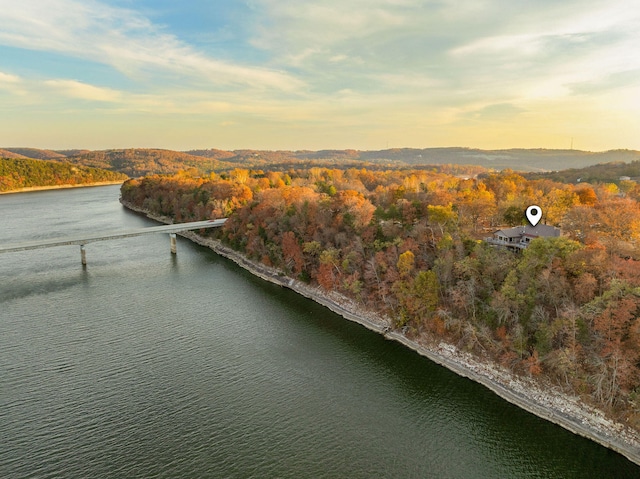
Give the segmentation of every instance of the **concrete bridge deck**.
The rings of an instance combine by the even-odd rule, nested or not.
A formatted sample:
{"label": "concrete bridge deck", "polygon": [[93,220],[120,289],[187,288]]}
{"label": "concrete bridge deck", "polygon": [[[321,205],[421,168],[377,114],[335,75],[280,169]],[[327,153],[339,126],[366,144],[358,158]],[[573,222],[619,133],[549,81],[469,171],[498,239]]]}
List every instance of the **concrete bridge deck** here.
{"label": "concrete bridge deck", "polygon": [[176,253],[175,234],[182,231],[196,230],[222,226],[228,220],[225,218],[221,219],[164,225],[139,228],[121,231],[100,232],[89,234],[81,234],[65,237],[42,239],[11,244],[0,245],[0,253],[5,253],[38,249],[69,245],[80,245],[82,263],[86,265],[86,260],[84,246],[89,243],[144,235],[158,233],[169,233],[171,240],[171,249],[172,253]]}

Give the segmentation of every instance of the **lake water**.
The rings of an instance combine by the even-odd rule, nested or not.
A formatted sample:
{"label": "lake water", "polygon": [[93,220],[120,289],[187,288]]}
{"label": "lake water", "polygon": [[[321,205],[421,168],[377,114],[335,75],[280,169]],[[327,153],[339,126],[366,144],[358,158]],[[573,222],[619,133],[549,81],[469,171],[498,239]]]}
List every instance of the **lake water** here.
{"label": "lake water", "polygon": [[[616,453],[511,406],[481,386],[460,377],[286,289],[263,282],[209,250],[178,238],[178,256],[170,255],[168,234],[87,244],[87,268],[82,268],[78,245],[0,255],[0,478],[101,478],[110,477],[171,478],[529,478],[640,478],[640,468]],[[118,202],[118,186],[0,195],[0,244],[74,233],[154,225],[152,221],[125,210]]]}

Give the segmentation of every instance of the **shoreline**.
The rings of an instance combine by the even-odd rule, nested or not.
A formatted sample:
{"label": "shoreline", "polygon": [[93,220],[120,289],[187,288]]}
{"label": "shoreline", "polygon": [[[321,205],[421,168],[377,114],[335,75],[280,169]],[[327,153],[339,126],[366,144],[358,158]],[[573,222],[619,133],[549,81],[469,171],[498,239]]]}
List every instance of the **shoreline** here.
{"label": "shoreline", "polygon": [[[461,376],[481,384],[505,400],[541,418],[560,426],[573,433],[591,440],[624,456],[635,464],[640,465],[640,434],[605,417],[602,412],[581,402],[579,398],[570,396],[557,390],[545,390],[529,379],[517,376],[494,364],[482,362],[468,353],[459,351],[455,346],[442,342],[432,345],[424,344],[408,338],[399,332],[390,329],[389,319],[371,311],[365,311],[352,300],[338,293],[325,291],[284,275],[278,270],[250,260],[240,253],[224,245],[218,240],[202,237],[191,231],[178,233],[197,244],[207,247],[263,280],[285,287],[328,308],[345,319],[356,322],[390,340],[396,341],[419,354]],[[157,216],[120,200],[124,207],[162,223],[171,223],[170,219]]]}
{"label": "shoreline", "polygon": [[75,188],[90,187],[105,186],[114,185],[119,185],[123,184],[125,180],[119,181],[97,182],[80,184],[70,185],[58,185],[42,186],[26,187],[8,191],[0,191],[0,195],[9,194],[31,192],[52,190],[65,189]]}

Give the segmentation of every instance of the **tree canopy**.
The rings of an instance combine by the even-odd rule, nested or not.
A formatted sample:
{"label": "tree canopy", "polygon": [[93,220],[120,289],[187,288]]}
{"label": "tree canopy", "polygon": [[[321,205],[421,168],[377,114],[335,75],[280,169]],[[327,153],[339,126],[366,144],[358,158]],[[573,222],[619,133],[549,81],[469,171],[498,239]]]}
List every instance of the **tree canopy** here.
{"label": "tree canopy", "polygon": [[[387,314],[393,321],[393,327],[423,342],[446,340],[480,356],[490,358],[517,373],[538,377],[596,403],[640,430],[640,187],[636,184],[623,193],[602,185],[570,185],[547,179],[527,179],[511,171],[487,174],[480,178],[462,178],[436,171],[408,170],[329,169],[315,168],[268,172],[238,169],[219,175],[195,178],[185,174],[169,177],[153,176],[126,182],[121,189],[124,202],[182,221],[230,217],[222,229],[207,232],[255,261],[280,269],[286,275],[353,298],[366,308]],[[532,203],[542,206],[545,222],[562,227],[563,237],[535,239],[523,253],[515,253],[490,246],[483,238],[500,226],[522,224],[524,208]]]}
{"label": "tree canopy", "polygon": [[27,187],[73,185],[77,185],[101,182],[120,181],[125,181],[128,177],[124,174],[95,168],[76,166],[68,163],[20,158],[0,159],[0,191],[10,191]]}

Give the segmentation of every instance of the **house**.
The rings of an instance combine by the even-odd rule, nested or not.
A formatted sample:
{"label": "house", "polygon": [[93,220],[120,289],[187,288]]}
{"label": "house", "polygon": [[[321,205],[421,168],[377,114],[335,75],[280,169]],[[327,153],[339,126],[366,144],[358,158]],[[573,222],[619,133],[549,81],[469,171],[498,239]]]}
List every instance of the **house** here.
{"label": "house", "polygon": [[559,228],[543,224],[539,224],[535,226],[527,225],[504,229],[499,230],[493,233],[493,237],[486,238],[487,242],[492,245],[505,247],[516,251],[525,249],[532,240],[539,237],[559,237],[561,232]]}

